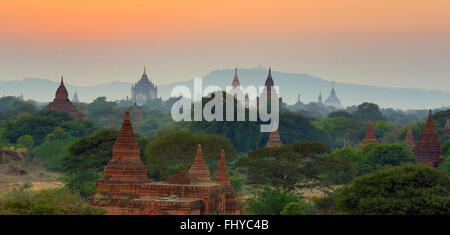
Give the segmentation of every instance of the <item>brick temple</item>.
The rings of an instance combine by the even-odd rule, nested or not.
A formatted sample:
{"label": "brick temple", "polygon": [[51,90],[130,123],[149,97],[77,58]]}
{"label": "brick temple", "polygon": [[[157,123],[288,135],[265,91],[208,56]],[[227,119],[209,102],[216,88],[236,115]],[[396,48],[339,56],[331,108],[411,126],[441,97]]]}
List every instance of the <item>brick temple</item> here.
{"label": "brick temple", "polygon": [[414,149],[416,146],[414,139],[414,137],[412,131],[411,126],[409,126],[407,132],[405,136],[405,141],[408,146],[412,148],[410,149]]}
{"label": "brick temple", "polygon": [[448,136],[450,136],[450,122],[449,118],[447,118],[446,123],[444,127],[444,134]]}
{"label": "brick temple", "polygon": [[133,122],[138,122],[142,121],[142,118],[139,112],[139,110],[136,103],[135,103],[133,108],[132,111],[132,116]]}
{"label": "brick temple", "polygon": [[130,119],[130,114],[126,110],[124,120],[113,150],[113,158],[104,169],[104,176],[96,182],[97,193],[88,199],[88,203],[107,209],[107,214],[126,215],[182,215],[193,214],[191,215],[224,213],[231,214],[240,214],[240,204],[236,199],[234,191],[230,184],[225,158],[225,152],[221,152],[220,160],[214,183],[210,178],[210,172],[203,158],[201,145],[198,145],[196,157],[189,171],[180,171],[163,182],[152,182],[147,176],[147,169],[140,159],[140,153]]}
{"label": "brick temple", "polygon": [[275,131],[272,131],[269,136],[269,138],[265,146],[266,147],[281,147],[283,145],[281,141],[278,129],[276,124],[275,122],[273,129],[275,129]]}
{"label": "brick temple", "polygon": [[81,104],[77,113],[77,115],[75,119],[78,120],[85,120],[86,118],[82,110]]}
{"label": "brick temple", "polygon": [[379,143],[379,140],[376,138],[373,126],[372,118],[371,120],[370,118],[369,123],[368,128],[367,128],[365,136],[362,141],[360,147],[361,147],[369,143]]}
{"label": "brick temple", "polygon": [[441,145],[438,134],[436,130],[432,115],[432,111],[430,109],[427,121],[425,125],[425,128],[416,146],[413,151],[417,157],[418,163],[432,167],[436,167],[442,160]]}
{"label": "brick temple", "polygon": [[54,100],[43,109],[46,110],[54,110],[63,111],[69,113],[72,117],[76,118],[77,116],[78,111],[76,107],[72,104],[68,98],[68,93],[64,85],[63,78],[63,76],[61,76],[61,81],[60,85],[57,90],[56,93]]}

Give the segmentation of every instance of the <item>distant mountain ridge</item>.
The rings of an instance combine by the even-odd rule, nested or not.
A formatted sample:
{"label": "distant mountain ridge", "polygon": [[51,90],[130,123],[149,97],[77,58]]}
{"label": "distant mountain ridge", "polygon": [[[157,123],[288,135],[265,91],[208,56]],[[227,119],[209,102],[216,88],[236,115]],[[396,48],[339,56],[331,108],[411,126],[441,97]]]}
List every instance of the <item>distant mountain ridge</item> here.
{"label": "distant mountain ridge", "polygon": [[[383,87],[335,82],[335,88],[337,95],[341,101],[343,106],[356,105],[366,101],[376,103],[383,107],[387,107],[407,109],[414,109],[433,108],[446,106],[450,106],[450,92],[436,90],[409,88],[397,88]],[[272,75],[275,85],[279,86],[281,95],[284,102],[291,104],[295,103],[299,94],[303,103],[316,102],[320,91],[325,100],[331,91],[331,81],[329,81],[303,73],[285,73],[272,70]],[[18,96],[23,93],[25,99],[32,99],[43,102],[48,102],[53,99],[59,83],[45,79],[33,78],[25,78],[20,81],[0,81],[0,95],[11,95]],[[71,99],[76,89],[79,99],[83,102],[89,102],[100,96],[105,96],[110,100],[117,100],[124,99],[130,95],[131,84],[137,81],[127,82],[120,82],[116,81],[94,86],[74,86],[70,85],[70,79],[65,79],[65,83]],[[238,75],[241,86],[253,85],[258,87],[263,85],[267,77],[268,70],[266,68],[258,67],[257,68],[241,69],[238,68]],[[223,69],[213,71],[203,77],[203,88],[210,85],[215,85],[224,88],[231,85],[234,75],[234,69]],[[185,85],[193,89],[193,79],[187,81],[158,86],[158,95],[164,99],[168,98],[172,89],[178,85]]]}

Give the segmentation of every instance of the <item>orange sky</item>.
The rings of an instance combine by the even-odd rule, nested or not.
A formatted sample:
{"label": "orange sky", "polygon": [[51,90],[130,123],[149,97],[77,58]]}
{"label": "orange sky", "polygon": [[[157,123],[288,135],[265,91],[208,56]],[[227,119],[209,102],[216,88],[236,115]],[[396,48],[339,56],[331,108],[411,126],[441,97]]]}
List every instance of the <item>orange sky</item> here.
{"label": "orange sky", "polygon": [[[450,78],[449,60],[450,18],[450,0],[444,0],[215,0],[16,0],[12,1],[0,0],[0,80],[20,79],[25,76],[43,77],[55,80],[63,73],[76,78],[73,84],[87,85],[115,80],[129,81],[135,80],[143,65],[150,66],[155,82],[161,84],[203,75],[213,69],[238,66],[249,67],[258,65],[271,66],[286,72],[304,72],[331,80],[379,85],[403,86],[412,73],[418,83],[406,84],[412,87],[423,87],[422,80],[431,72],[439,71],[435,76],[438,83]],[[450,85],[447,81],[448,88],[433,84],[429,87],[450,90]],[[409,68],[415,68],[419,71],[405,71]]]}

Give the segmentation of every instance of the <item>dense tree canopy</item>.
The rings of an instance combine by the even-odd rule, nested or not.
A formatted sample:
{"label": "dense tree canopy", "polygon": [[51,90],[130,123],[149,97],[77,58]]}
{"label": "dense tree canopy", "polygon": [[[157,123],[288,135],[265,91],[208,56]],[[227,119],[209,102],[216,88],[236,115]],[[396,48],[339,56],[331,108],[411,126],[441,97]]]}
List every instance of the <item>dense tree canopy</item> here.
{"label": "dense tree canopy", "polygon": [[357,118],[355,119],[366,121],[372,118],[373,121],[377,121],[381,120],[382,121],[386,120],[386,118],[381,112],[377,104],[366,102],[363,103],[357,106],[357,110],[352,113],[353,117]]}
{"label": "dense tree canopy", "polygon": [[207,163],[219,160],[221,148],[225,150],[227,160],[232,160],[236,155],[235,150],[229,139],[219,135],[197,134],[183,131],[181,132],[172,132],[156,137],[147,144],[146,151],[147,158],[146,163],[151,176],[156,179],[165,179],[169,177],[173,174],[181,170],[188,170],[195,158],[198,144],[202,145],[203,156]]}
{"label": "dense tree canopy", "polygon": [[344,187],[339,193],[336,200],[337,207],[341,212],[349,214],[362,214],[366,215],[377,214],[400,214],[405,215],[438,214],[442,214],[446,215],[450,214],[450,178],[437,170],[426,166],[416,165],[406,165],[385,170],[355,178],[351,185]]}

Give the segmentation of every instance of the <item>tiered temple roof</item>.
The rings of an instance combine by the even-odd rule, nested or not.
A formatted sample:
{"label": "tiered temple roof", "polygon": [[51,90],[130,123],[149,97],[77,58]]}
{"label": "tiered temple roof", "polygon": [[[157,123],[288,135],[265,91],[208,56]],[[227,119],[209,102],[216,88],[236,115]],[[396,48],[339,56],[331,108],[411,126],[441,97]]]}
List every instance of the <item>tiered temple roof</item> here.
{"label": "tiered temple roof", "polygon": [[442,158],[441,153],[441,148],[440,150],[441,145],[438,134],[436,130],[432,115],[432,111],[430,109],[427,121],[425,125],[425,128],[416,146],[413,151],[417,157],[418,163],[432,167],[437,166],[441,162]]}
{"label": "tiered temple roof", "polygon": [[365,136],[362,141],[360,147],[364,146],[365,144],[372,143],[379,143],[379,140],[376,138],[373,126],[372,118],[371,120],[370,118],[369,123]]}
{"label": "tiered temple roof", "polygon": [[81,105],[80,105],[76,118],[76,120],[81,120],[79,119],[84,120],[86,119],[84,113],[83,113]]}
{"label": "tiered temple roof", "polygon": [[136,101],[132,110],[132,114],[133,122],[138,122],[142,121],[142,118],[139,112],[139,110],[137,106]]}
{"label": "tiered temple roof", "polygon": [[406,144],[412,148],[413,150],[416,146],[415,141],[414,142],[414,137],[412,131],[411,126],[409,126],[407,132],[405,136],[405,140]]}
{"label": "tiered temple roof", "polygon": [[216,174],[213,182],[225,185],[230,185],[230,180],[226,164],[225,155],[225,153],[223,149],[222,149],[220,157],[220,159],[218,167],[216,171]]}
{"label": "tiered temple roof", "polygon": [[46,110],[55,110],[64,111],[76,118],[78,112],[76,107],[72,104],[68,98],[68,93],[64,85],[63,78],[63,76],[61,76],[61,82],[56,92],[54,100],[43,109]]}
{"label": "tiered temple roof", "polygon": [[240,82],[237,74],[237,66],[235,69],[235,73],[234,78],[232,82],[232,87],[235,88],[239,87],[240,86]]}
{"label": "tiered temple roof", "polygon": [[274,122],[273,131],[270,133],[269,138],[265,146],[266,147],[281,147],[283,145],[281,141],[276,122],[275,124]]}
{"label": "tiered temple roof", "polygon": [[104,176],[96,182],[97,193],[94,197],[94,200],[107,197],[107,202],[101,200],[96,203],[98,204],[103,204],[105,203],[114,205],[127,198],[137,198],[140,185],[151,182],[151,181],[147,176],[147,169],[140,159],[140,151],[135,137],[130,119],[129,111],[125,111],[124,120],[117,139],[112,151],[113,157],[104,168]]}
{"label": "tiered temple roof", "polygon": [[189,170],[189,174],[201,181],[208,182],[210,182],[210,172],[203,158],[202,149],[200,143],[197,148],[197,153],[194,162]]}
{"label": "tiered temple roof", "polygon": [[448,136],[450,136],[450,122],[449,118],[447,118],[446,123],[444,129],[444,134]]}

